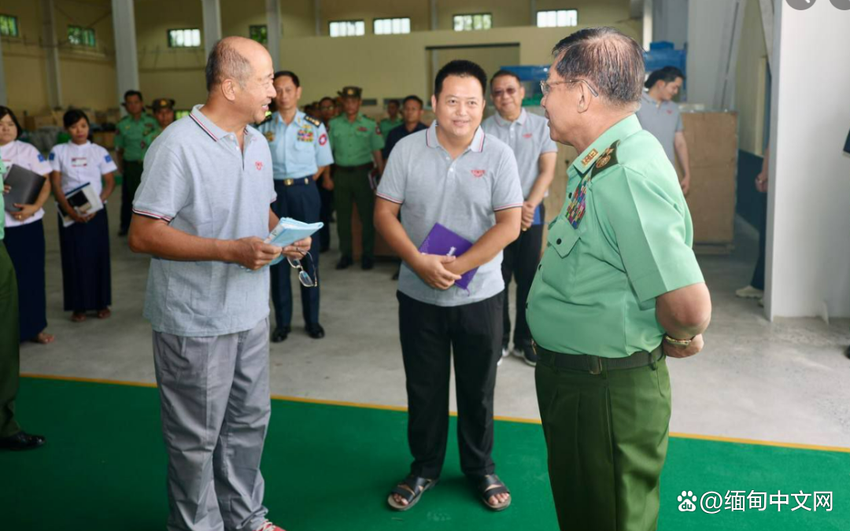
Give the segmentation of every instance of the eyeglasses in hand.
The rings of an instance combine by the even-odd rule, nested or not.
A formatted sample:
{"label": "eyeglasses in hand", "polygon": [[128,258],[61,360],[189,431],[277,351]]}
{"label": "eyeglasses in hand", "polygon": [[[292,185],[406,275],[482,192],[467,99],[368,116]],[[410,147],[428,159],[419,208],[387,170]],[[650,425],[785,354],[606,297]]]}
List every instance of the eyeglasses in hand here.
{"label": "eyeglasses in hand", "polygon": [[301,284],[306,288],[316,287],[318,284],[317,274],[313,260],[309,252],[304,254],[303,259],[296,259],[287,257],[290,266],[298,270],[299,270],[298,277]]}

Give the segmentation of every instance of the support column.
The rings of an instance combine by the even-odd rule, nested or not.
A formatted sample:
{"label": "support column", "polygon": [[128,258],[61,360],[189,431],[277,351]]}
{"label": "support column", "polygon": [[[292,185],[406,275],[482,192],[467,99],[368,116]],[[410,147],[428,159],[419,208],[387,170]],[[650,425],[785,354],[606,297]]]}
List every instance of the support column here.
{"label": "support column", "polygon": [[56,34],[56,29],[54,13],[54,4],[53,0],[41,0],[42,16],[42,33],[45,46],[47,77],[47,86],[48,104],[51,109],[63,108],[58,42]]}
{"label": "support column", "polygon": [[314,0],[314,11],[315,33],[316,36],[322,36],[323,32],[322,31],[321,4],[320,0]]}
{"label": "support column", "polygon": [[537,0],[529,0],[530,20],[530,26],[535,27],[537,26]]}
{"label": "support column", "polygon": [[267,44],[268,50],[272,58],[275,70],[280,69],[281,37],[282,37],[280,5],[278,0],[266,0],[267,30]]}
{"label": "support column", "polygon": [[438,11],[437,0],[430,0],[430,27],[431,31],[437,31],[439,26],[438,15]]}
{"label": "support column", "polygon": [[[804,11],[795,10],[786,1],[775,3],[772,79],[771,141],[766,258],[766,313],[768,317],[821,317],[825,319],[850,316],[850,211],[847,207],[847,199],[850,195],[850,158],[841,151],[850,127],[850,108],[847,104],[847,88],[850,84],[850,69],[836,66],[836,51],[850,49],[850,34],[847,23],[850,12],[838,9],[830,2],[817,1]],[[816,91],[812,87],[813,73],[817,73]]]}
{"label": "support column", "polygon": [[8,96],[6,84],[5,74],[2,51],[2,41],[0,38],[0,105],[4,106],[8,106]]}
{"label": "support column", "polygon": [[[437,31],[439,26],[438,9],[437,0],[430,0],[430,27],[431,31]],[[438,62],[438,50],[431,50],[430,53],[431,71],[433,75],[436,75],[439,67]],[[425,96],[424,100],[426,106],[430,105],[430,97],[433,93],[433,79],[426,79]]]}
{"label": "support column", "polygon": [[220,0],[202,0],[203,14],[203,36],[205,53],[208,57],[216,42],[222,38],[220,4]]}
{"label": "support column", "polygon": [[654,33],[654,9],[653,0],[645,0],[643,4],[642,15],[643,24],[642,25],[642,43],[644,50],[649,51],[651,42],[653,41]]}
{"label": "support column", "polygon": [[[123,102],[123,94],[129,90],[140,90],[138,67],[137,45],[135,27],[134,0],[112,0],[112,10],[115,41],[118,102]],[[122,108],[122,114],[127,112]]]}

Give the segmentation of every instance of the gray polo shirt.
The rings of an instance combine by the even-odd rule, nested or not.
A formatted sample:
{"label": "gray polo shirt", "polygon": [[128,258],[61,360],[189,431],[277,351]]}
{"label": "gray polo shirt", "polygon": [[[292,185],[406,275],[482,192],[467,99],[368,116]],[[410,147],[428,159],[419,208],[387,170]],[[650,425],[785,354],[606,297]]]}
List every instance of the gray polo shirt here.
{"label": "gray polo shirt", "polygon": [[[427,130],[411,134],[397,143],[389,160],[377,192],[378,197],[401,205],[401,222],[408,236],[418,248],[435,224],[439,223],[460,236],[474,243],[496,224],[495,213],[502,210],[522,207],[523,199],[515,158],[509,146],[478,128],[468,149],[454,161],[438,142],[436,132],[437,125],[435,120]],[[502,252],[493,259],[480,267],[469,286],[469,292],[454,285],[447,290],[434,289],[421,280],[405,262],[401,269],[398,287],[399,291],[421,302],[445,307],[465,305],[489,298],[505,290],[501,272]]]}
{"label": "gray polo shirt", "polygon": [[[253,236],[264,238],[269,234],[269,206],[275,199],[270,150],[264,136],[251,127],[245,127],[244,150],[240,150],[235,134],[226,132],[209,120],[197,105],[190,114],[165,129],[148,150],[144,162],[144,172],[132,207],[135,214],[166,221],[176,229],[199,237],[228,240]],[[184,336],[214,336],[250,330],[269,315],[269,269],[251,272],[238,265],[212,261],[177,261],[154,257],[151,261],[144,311],[155,331]]]}
{"label": "gray polo shirt", "polygon": [[653,134],[660,142],[671,162],[675,165],[675,154],[674,143],[675,133],[684,130],[678,104],[671,101],[658,102],[644,92],[641,99],[641,106],[636,114],[643,128]]}
{"label": "gray polo shirt", "polygon": [[542,154],[558,151],[557,145],[551,138],[547,120],[543,117],[523,110],[516,121],[511,122],[502,118],[498,113],[485,120],[482,124],[482,128],[487,135],[495,136],[508,145],[513,151],[516,158],[522,191],[524,199],[528,198],[539,174],[539,159]]}

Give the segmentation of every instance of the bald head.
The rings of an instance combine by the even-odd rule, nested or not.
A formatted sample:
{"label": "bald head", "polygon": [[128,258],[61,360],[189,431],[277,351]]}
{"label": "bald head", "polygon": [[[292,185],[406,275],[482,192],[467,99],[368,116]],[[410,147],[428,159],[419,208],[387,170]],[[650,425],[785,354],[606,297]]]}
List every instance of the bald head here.
{"label": "bald head", "polygon": [[228,79],[232,79],[243,87],[254,72],[271,63],[271,58],[266,49],[260,44],[253,40],[242,37],[235,36],[222,39],[216,43],[209,56],[206,68],[206,82],[208,92],[212,92],[213,88]]}
{"label": "bald head", "polygon": [[565,80],[580,79],[587,80],[609,104],[620,107],[627,107],[639,104],[644,76],[643,50],[635,40],[612,28],[604,27],[582,29],[561,40],[554,48],[553,55],[557,58],[555,67],[559,75]]}

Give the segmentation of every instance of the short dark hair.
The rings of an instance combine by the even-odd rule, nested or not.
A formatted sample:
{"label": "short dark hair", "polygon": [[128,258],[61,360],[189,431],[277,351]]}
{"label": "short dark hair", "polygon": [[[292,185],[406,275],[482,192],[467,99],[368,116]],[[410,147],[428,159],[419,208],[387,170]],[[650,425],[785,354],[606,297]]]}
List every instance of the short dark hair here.
{"label": "short dark hair", "polygon": [[491,88],[495,80],[501,77],[509,76],[515,78],[520,85],[522,81],[518,75],[512,71],[501,69],[494,74],[490,81]]}
{"label": "short dark hair", "polygon": [[391,105],[389,104],[394,104],[398,107],[402,106],[401,105],[401,102],[397,99],[389,99],[391,100],[387,101],[387,106]]}
{"label": "short dark hair", "polygon": [[420,108],[424,108],[424,103],[422,99],[415,95],[410,95],[406,97],[405,97],[403,101],[403,104],[405,104],[409,101],[414,101],[418,103],[420,107]]}
{"label": "short dark hair", "polygon": [[585,28],[572,34],[560,41],[553,49],[553,54],[557,59],[556,71],[564,80],[585,79],[594,86],[601,96],[613,104],[622,106],[639,103],[641,97],[644,71],[643,49],[635,40],[610,27]]}
{"label": "short dark hair", "polygon": [[206,83],[208,92],[212,91],[213,87],[222,82],[228,77],[235,79],[242,86],[244,86],[244,82],[251,75],[252,68],[248,60],[237,51],[234,47],[230,45],[227,38],[217,41],[209,55],[205,69]]}
{"label": "short dark hair", "polygon": [[292,82],[296,87],[300,87],[300,80],[298,76],[294,72],[288,71],[278,71],[274,73],[273,81],[281,77],[287,77],[291,78]]}
{"label": "short dark hair", "polygon": [[672,82],[679,78],[686,79],[683,73],[679,68],[672,66],[666,66],[658,70],[653,71],[649,76],[645,83],[645,87],[649,89],[653,87],[658,81],[662,81],[666,83]]}
{"label": "short dark hair", "polygon": [[444,81],[448,76],[468,77],[472,77],[478,80],[482,88],[482,96],[486,89],[487,83],[487,77],[485,71],[476,63],[466,60],[453,60],[440,69],[436,76],[435,83],[435,96],[438,97],[442,91]]}
{"label": "short dark hair", "polygon": [[143,101],[143,97],[141,92],[137,90],[129,90],[125,92],[124,97],[124,101],[126,102],[129,97],[134,96],[138,96],[140,101]]}
{"label": "short dark hair", "polygon": [[0,120],[9,115],[11,119],[16,127],[17,131],[15,139],[16,140],[20,137],[23,131],[18,120],[15,115],[11,109],[5,106],[0,106]]}
{"label": "short dark hair", "polygon": [[89,126],[90,124],[89,119],[85,112],[81,110],[77,109],[70,109],[64,114],[63,119],[64,127],[67,129],[77,123],[82,119],[86,121]]}
{"label": "short dark hair", "polygon": [[320,104],[325,101],[329,101],[333,104],[335,104],[335,101],[332,97],[328,96],[324,96],[319,102]]}

